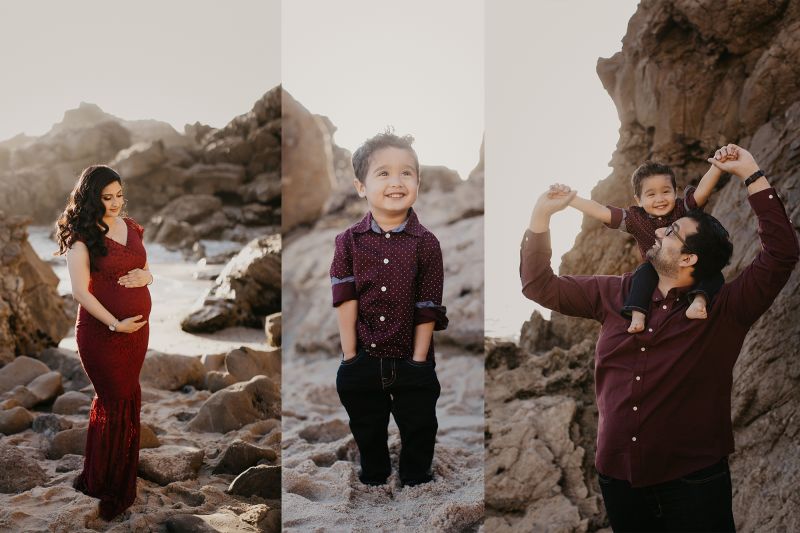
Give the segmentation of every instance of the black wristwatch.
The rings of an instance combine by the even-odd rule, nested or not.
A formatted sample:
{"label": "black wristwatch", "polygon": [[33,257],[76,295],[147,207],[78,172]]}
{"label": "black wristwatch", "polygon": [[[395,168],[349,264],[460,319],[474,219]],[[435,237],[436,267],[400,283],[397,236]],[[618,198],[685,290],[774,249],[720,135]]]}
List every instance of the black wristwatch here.
{"label": "black wristwatch", "polygon": [[750,185],[765,174],[763,170],[759,169],[746,179],[744,180],[744,184],[746,187]]}

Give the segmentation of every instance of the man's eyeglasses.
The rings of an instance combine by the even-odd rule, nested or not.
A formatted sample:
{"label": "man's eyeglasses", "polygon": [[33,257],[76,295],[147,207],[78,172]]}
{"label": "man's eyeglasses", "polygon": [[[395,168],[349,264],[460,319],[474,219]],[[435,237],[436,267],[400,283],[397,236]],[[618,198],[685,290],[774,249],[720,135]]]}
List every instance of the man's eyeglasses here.
{"label": "man's eyeglasses", "polygon": [[695,254],[695,252],[691,250],[688,246],[686,242],[680,235],[678,231],[679,227],[676,222],[671,225],[665,229],[664,237],[668,237],[672,234],[682,243],[684,248],[689,251],[689,253]]}

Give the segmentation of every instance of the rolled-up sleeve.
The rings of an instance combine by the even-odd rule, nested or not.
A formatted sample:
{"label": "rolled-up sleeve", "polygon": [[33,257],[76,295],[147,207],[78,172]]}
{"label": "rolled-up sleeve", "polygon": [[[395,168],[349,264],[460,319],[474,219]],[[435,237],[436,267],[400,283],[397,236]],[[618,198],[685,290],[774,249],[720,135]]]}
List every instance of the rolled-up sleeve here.
{"label": "rolled-up sleeve", "polygon": [[357,295],[353,270],[352,243],[350,236],[350,232],[345,232],[336,236],[334,256],[330,269],[333,307],[335,307],[346,301],[350,300],[357,299]]}
{"label": "rolled-up sleeve", "polygon": [[614,206],[605,206],[611,211],[611,222],[605,225],[611,229],[619,229],[622,231],[626,231],[622,224],[626,217],[626,212],[622,209]]}
{"label": "rolled-up sleeve", "polygon": [[443,259],[439,242],[432,233],[426,233],[422,238],[418,255],[418,267],[416,285],[414,325],[430,322],[434,322],[434,330],[445,330],[448,324],[448,319],[446,315],[446,307],[442,305],[443,283]]}
{"label": "rolled-up sleeve", "polygon": [[684,204],[687,211],[690,211],[696,209],[702,209],[704,208],[698,205],[694,196],[696,189],[693,185],[686,188],[684,195]]}

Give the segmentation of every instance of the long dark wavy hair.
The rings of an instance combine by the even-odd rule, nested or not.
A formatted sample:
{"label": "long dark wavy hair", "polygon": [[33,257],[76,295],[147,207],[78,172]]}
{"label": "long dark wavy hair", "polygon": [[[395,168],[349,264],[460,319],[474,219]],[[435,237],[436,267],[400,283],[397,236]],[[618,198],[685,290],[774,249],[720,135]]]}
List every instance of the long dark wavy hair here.
{"label": "long dark wavy hair", "polygon": [[[80,238],[87,246],[90,256],[90,270],[96,270],[95,259],[108,253],[104,238],[109,230],[108,225],[102,220],[106,210],[101,199],[102,190],[110,184],[116,181],[122,185],[122,180],[118,173],[106,165],[92,165],[83,170],[74,188],[69,197],[66,207],[56,223],[56,238],[59,249],[54,255],[62,255]],[[123,205],[120,215],[125,215]]]}

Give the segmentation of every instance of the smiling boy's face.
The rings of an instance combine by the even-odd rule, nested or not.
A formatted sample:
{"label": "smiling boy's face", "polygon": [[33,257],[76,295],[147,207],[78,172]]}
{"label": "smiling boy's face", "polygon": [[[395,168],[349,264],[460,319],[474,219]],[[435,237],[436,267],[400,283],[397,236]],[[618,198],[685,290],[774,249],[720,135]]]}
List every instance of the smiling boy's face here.
{"label": "smiling boy's face", "polygon": [[641,196],[635,196],[635,199],[640,207],[644,209],[648,214],[658,217],[667,215],[674,209],[676,201],[676,192],[673,186],[671,177],[667,175],[654,175],[643,179],[641,183]]}
{"label": "smiling boy's face", "polygon": [[414,203],[417,197],[419,182],[419,178],[416,167],[416,160],[410,151],[403,148],[387,147],[376,151],[371,155],[367,172],[363,183],[355,178],[354,184],[360,197],[366,198],[373,216],[395,216],[406,212]]}

